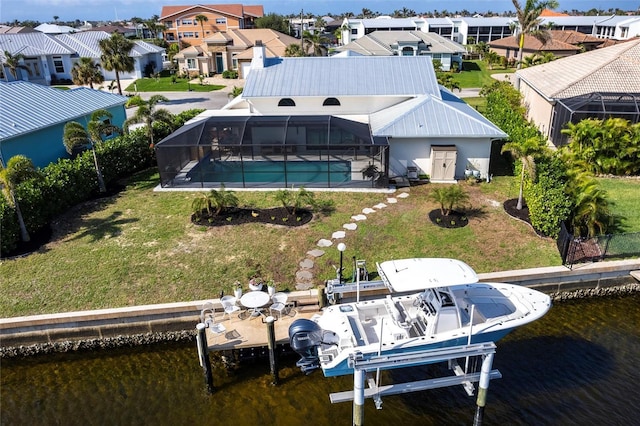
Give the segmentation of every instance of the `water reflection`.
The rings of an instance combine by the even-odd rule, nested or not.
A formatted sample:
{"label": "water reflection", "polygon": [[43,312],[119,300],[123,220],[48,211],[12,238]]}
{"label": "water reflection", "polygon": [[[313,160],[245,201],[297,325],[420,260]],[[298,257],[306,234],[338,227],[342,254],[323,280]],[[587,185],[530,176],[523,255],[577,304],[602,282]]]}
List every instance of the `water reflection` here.
{"label": "water reflection", "polygon": [[[351,424],[351,403],[329,404],[329,393],[353,389],[352,376],[326,379],[318,372],[306,377],[295,367],[296,356],[283,358],[279,387],[271,386],[268,361],[263,360],[229,373],[217,365],[215,383],[217,391],[213,396],[207,395],[194,344],[165,344],[157,346],[38,357],[19,360],[2,360],[0,421],[2,425],[58,424],[71,425],[137,425],[144,424],[171,425],[223,423],[227,425],[336,425]],[[605,299],[557,304],[543,319],[517,330],[499,343],[493,366],[502,372],[504,378],[491,381],[485,415],[485,425],[569,425],[634,424],[640,416],[640,407],[633,400],[640,377],[637,361],[640,350],[640,295],[619,299]],[[383,398],[383,410],[377,410],[370,399],[365,404],[365,424],[370,425],[413,425],[472,424],[476,397],[468,397],[459,386]],[[383,376],[384,382],[407,379],[423,379],[437,372],[437,365],[418,369],[388,371]]]}

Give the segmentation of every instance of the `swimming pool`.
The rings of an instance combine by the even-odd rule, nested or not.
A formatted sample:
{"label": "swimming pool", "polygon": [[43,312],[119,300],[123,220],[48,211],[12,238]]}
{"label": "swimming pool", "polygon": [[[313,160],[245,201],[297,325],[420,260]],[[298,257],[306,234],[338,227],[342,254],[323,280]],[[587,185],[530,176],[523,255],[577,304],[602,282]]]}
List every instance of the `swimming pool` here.
{"label": "swimming pool", "polygon": [[337,184],[351,181],[351,161],[232,161],[206,160],[200,162],[186,174],[192,182],[250,183],[297,184]]}

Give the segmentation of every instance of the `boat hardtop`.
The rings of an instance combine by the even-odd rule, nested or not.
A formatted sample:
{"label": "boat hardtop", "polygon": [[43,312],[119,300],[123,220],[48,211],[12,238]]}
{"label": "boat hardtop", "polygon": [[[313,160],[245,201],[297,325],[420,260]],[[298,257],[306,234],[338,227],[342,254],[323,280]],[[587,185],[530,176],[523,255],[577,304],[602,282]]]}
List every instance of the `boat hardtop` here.
{"label": "boat hardtop", "polygon": [[392,260],[377,264],[378,274],[392,293],[397,293],[422,290],[430,288],[445,287],[456,285],[475,283],[479,281],[477,274],[470,266],[460,260],[436,258],[412,258],[408,259]]}

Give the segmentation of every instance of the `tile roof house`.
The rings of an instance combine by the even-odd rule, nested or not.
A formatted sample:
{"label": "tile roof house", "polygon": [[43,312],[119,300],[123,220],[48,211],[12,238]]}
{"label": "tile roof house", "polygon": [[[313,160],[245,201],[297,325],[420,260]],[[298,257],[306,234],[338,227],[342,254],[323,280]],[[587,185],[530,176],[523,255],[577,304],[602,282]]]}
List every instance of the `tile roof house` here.
{"label": "tile roof house", "polygon": [[[90,57],[99,65],[101,53],[98,42],[111,35],[101,31],[87,31],[53,36],[38,32],[14,34],[0,34],[0,45],[4,47],[0,52],[0,59],[4,59],[4,49],[13,55],[20,54],[24,55],[23,64],[29,68],[30,72],[19,69],[17,79],[45,85],[50,85],[63,80],[71,80],[71,70],[80,57]],[[161,69],[163,48],[142,41],[136,40],[130,54],[134,60],[134,71],[130,73],[120,73],[121,79],[140,78],[144,76],[145,67],[149,64],[155,65],[155,69]],[[102,69],[105,80],[115,80],[115,72]],[[14,77],[9,72],[7,77],[10,82]]]}
{"label": "tile roof house", "polygon": [[[264,16],[263,5],[221,4],[198,4],[194,5],[163,5],[159,20],[166,28],[163,32],[166,41],[170,43],[185,42],[192,46],[199,44],[201,40],[219,31],[226,31],[230,29],[244,29],[253,28],[255,19]],[[204,15],[209,19],[201,24],[194,18],[198,15]]]}
{"label": "tile roof house", "polygon": [[62,141],[64,125],[71,120],[87,125],[92,113],[100,109],[105,109],[113,114],[113,124],[121,126],[126,118],[124,105],[128,98],[106,92],[82,87],[66,91],[24,81],[4,82],[0,80],[0,154],[5,162],[11,157],[19,154],[29,157],[37,167],[42,167],[61,158],[69,158]]}
{"label": "tile roof house", "polygon": [[576,122],[589,117],[605,118],[611,116],[623,117],[634,123],[640,122],[640,38],[626,42],[564,58],[552,62],[516,71],[516,78],[520,80],[519,87],[528,111],[528,116],[549,139],[556,146],[566,143],[566,137],[559,132],[569,121]]}
{"label": "tile roof house", "polygon": [[[372,166],[381,173],[377,182],[383,186],[391,179],[429,174],[434,182],[450,182],[464,177],[466,168],[476,169],[483,178],[488,177],[492,141],[508,136],[474,109],[438,84],[431,60],[428,56],[373,56],[278,58],[266,58],[264,47],[256,45],[251,70],[246,80],[243,93],[220,110],[208,110],[156,146],[162,186],[217,186],[215,167],[223,169],[228,161],[243,163],[245,172],[250,166],[285,161],[280,173],[263,174],[258,183],[256,175],[238,174],[234,181],[230,174],[218,176],[229,187],[247,186],[300,185],[307,187],[353,187],[372,184],[367,169]],[[291,175],[291,170],[300,165],[310,167],[316,163],[325,168],[303,174]],[[268,180],[283,175],[288,176],[281,181]],[[196,167],[199,172],[189,174]]]}
{"label": "tile roof house", "polygon": [[266,50],[267,57],[276,57],[283,56],[288,45],[301,42],[299,40],[271,29],[230,29],[226,31],[218,31],[207,37],[197,45],[182,50],[173,57],[177,62],[179,70],[209,75],[231,69],[239,71],[239,78],[246,78],[253,55],[253,47],[257,41],[261,41]]}
{"label": "tile roof house", "polygon": [[443,71],[451,70],[452,63],[457,62],[458,69],[462,69],[462,57],[466,51],[465,47],[437,34],[418,31],[375,31],[367,35],[335,49],[338,53],[348,51],[367,56],[429,56],[433,59],[441,62]]}

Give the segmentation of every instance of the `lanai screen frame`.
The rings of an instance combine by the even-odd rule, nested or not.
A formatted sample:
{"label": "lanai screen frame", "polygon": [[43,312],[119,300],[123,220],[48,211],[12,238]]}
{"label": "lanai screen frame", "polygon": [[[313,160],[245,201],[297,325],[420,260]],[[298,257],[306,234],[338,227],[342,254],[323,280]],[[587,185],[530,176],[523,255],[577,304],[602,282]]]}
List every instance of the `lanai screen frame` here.
{"label": "lanai screen frame", "polygon": [[[340,186],[340,182],[332,182],[328,172],[326,182],[290,182],[286,171],[288,162],[295,161],[349,161],[351,165],[352,186],[374,186],[388,183],[388,141],[386,137],[373,137],[368,124],[329,115],[287,116],[243,116],[225,115],[205,118],[182,127],[157,144],[155,148],[162,187],[184,187],[215,188],[221,183],[229,187],[240,186],[247,189],[255,186],[246,178],[243,166],[242,182],[211,182],[202,177],[191,173],[187,178],[188,170],[207,161],[284,161],[284,182],[281,186],[302,185],[310,187],[331,187]],[[362,164],[374,166],[376,177],[372,178],[361,173]]]}
{"label": "lanai screen frame", "polygon": [[583,95],[565,99],[559,99],[554,107],[551,125],[550,138],[554,145],[558,147],[568,143],[568,136],[562,133],[561,130],[566,127],[567,123],[571,122],[575,124],[585,119],[591,118],[603,120],[609,118],[622,118],[628,120],[633,124],[640,122],[640,94],[624,93],[609,93],[595,92],[588,95]]}

